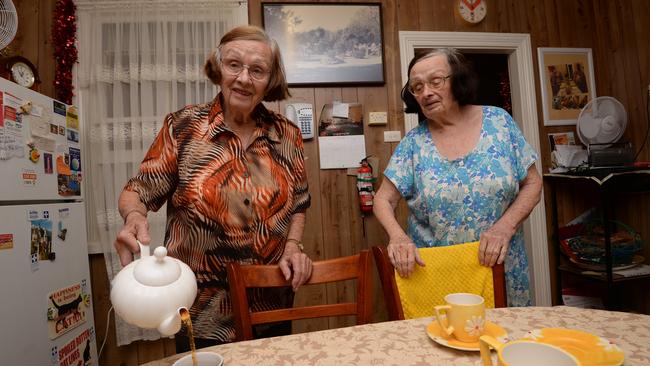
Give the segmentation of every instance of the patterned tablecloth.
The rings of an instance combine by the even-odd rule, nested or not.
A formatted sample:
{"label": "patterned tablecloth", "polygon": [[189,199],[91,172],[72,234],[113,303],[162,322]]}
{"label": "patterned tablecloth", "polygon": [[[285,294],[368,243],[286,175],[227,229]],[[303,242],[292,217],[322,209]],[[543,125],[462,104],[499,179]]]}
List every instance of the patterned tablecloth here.
{"label": "patterned tablecloth", "polygon": [[[433,319],[422,318],[412,320],[377,323],[280,337],[227,344],[203,349],[220,353],[225,359],[224,366],[237,365],[266,366],[271,365],[389,365],[412,366],[447,365],[481,365],[479,353],[455,350],[437,344],[428,337],[425,328]],[[650,365],[650,316],[636,314],[576,308],[562,306],[555,307],[504,308],[487,310],[487,319],[505,328],[511,340],[521,338],[527,331],[548,327],[557,327],[581,330],[606,338],[623,350],[625,354],[625,365]],[[177,355],[165,359],[148,363],[149,366],[169,366],[182,355]]]}

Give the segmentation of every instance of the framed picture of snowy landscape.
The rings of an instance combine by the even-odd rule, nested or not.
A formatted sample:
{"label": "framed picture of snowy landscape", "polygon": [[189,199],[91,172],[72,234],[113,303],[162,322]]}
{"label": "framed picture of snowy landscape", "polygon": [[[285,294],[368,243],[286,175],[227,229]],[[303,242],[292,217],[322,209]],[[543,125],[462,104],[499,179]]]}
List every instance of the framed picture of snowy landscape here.
{"label": "framed picture of snowy landscape", "polygon": [[262,3],[263,26],[270,36],[275,39],[280,48],[287,76],[287,80],[290,86],[340,85],[384,85],[383,46],[381,3]]}

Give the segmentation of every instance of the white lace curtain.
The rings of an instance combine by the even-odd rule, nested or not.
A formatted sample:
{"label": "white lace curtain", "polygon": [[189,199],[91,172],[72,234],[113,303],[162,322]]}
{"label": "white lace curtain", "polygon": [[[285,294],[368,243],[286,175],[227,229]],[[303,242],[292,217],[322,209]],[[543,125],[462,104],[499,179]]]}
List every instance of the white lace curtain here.
{"label": "white lace curtain", "polygon": [[[203,65],[210,52],[214,50],[223,34],[235,26],[247,23],[247,2],[216,0],[193,1],[123,0],[77,0],[79,63],[75,70],[76,96],[84,126],[85,145],[86,189],[85,195],[88,223],[88,235],[91,246],[98,247],[104,252],[109,280],[122,268],[113,246],[117,231],[124,225],[117,209],[118,197],[127,180],[136,174],[140,163],[160,128],[165,115],[186,105],[211,101],[218,90],[203,74]],[[140,339],[151,340],[161,337],[154,331],[145,331],[128,325],[118,318],[116,324],[118,346]],[[159,212],[148,215],[153,244],[163,243],[165,221],[165,206]],[[101,318],[105,314],[94,314]]]}

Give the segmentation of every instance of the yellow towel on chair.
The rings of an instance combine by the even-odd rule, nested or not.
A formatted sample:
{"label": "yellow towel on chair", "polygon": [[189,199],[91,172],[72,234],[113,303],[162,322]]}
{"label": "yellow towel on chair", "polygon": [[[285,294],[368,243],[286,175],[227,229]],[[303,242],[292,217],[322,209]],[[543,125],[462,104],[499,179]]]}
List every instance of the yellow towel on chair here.
{"label": "yellow towel on chair", "polygon": [[434,306],[445,304],[444,298],[447,294],[461,292],[478,294],[484,297],[487,308],[494,308],[494,297],[492,269],[480,265],[478,260],[479,242],[467,243],[443,247],[422,248],[418,251],[427,266],[421,267],[416,264],[412,275],[408,278],[401,278],[396,271],[395,276],[405,318],[407,319],[431,316],[435,315]]}

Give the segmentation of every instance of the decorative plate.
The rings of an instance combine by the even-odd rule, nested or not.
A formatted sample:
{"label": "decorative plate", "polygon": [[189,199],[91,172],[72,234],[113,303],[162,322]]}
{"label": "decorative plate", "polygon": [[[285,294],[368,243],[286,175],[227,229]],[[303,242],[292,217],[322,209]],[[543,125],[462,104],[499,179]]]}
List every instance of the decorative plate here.
{"label": "decorative plate", "polygon": [[530,339],[559,347],[570,353],[583,365],[614,366],[622,365],[625,357],[623,351],[614,343],[604,338],[585,332],[577,330],[561,328],[543,328],[527,332],[523,339]]}
{"label": "decorative plate", "polygon": [[[593,271],[597,271],[602,272],[606,271],[606,266],[603,264],[597,264],[581,262],[574,260],[573,258],[569,258],[572,264],[579,268]],[[627,269],[632,268],[636,266],[645,262],[645,258],[640,255],[634,255],[632,263],[624,265],[617,265],[612,267],[613,271]]]}
{"label": "decorative plate", "polygon": [[[440,327],[436,318],[434,316],[434,320],[426,327],[427,335],[435,342],[443,346],[459,350],[468,351],[480,351],[479,342],[463,342],[457,339],[453,336],[447,336]],[[485,335],[489,335],[495,338],[500,342],[504,343],[508,342],[507,333],[503,328],[496,324],[486,320],[485,327]]]}

